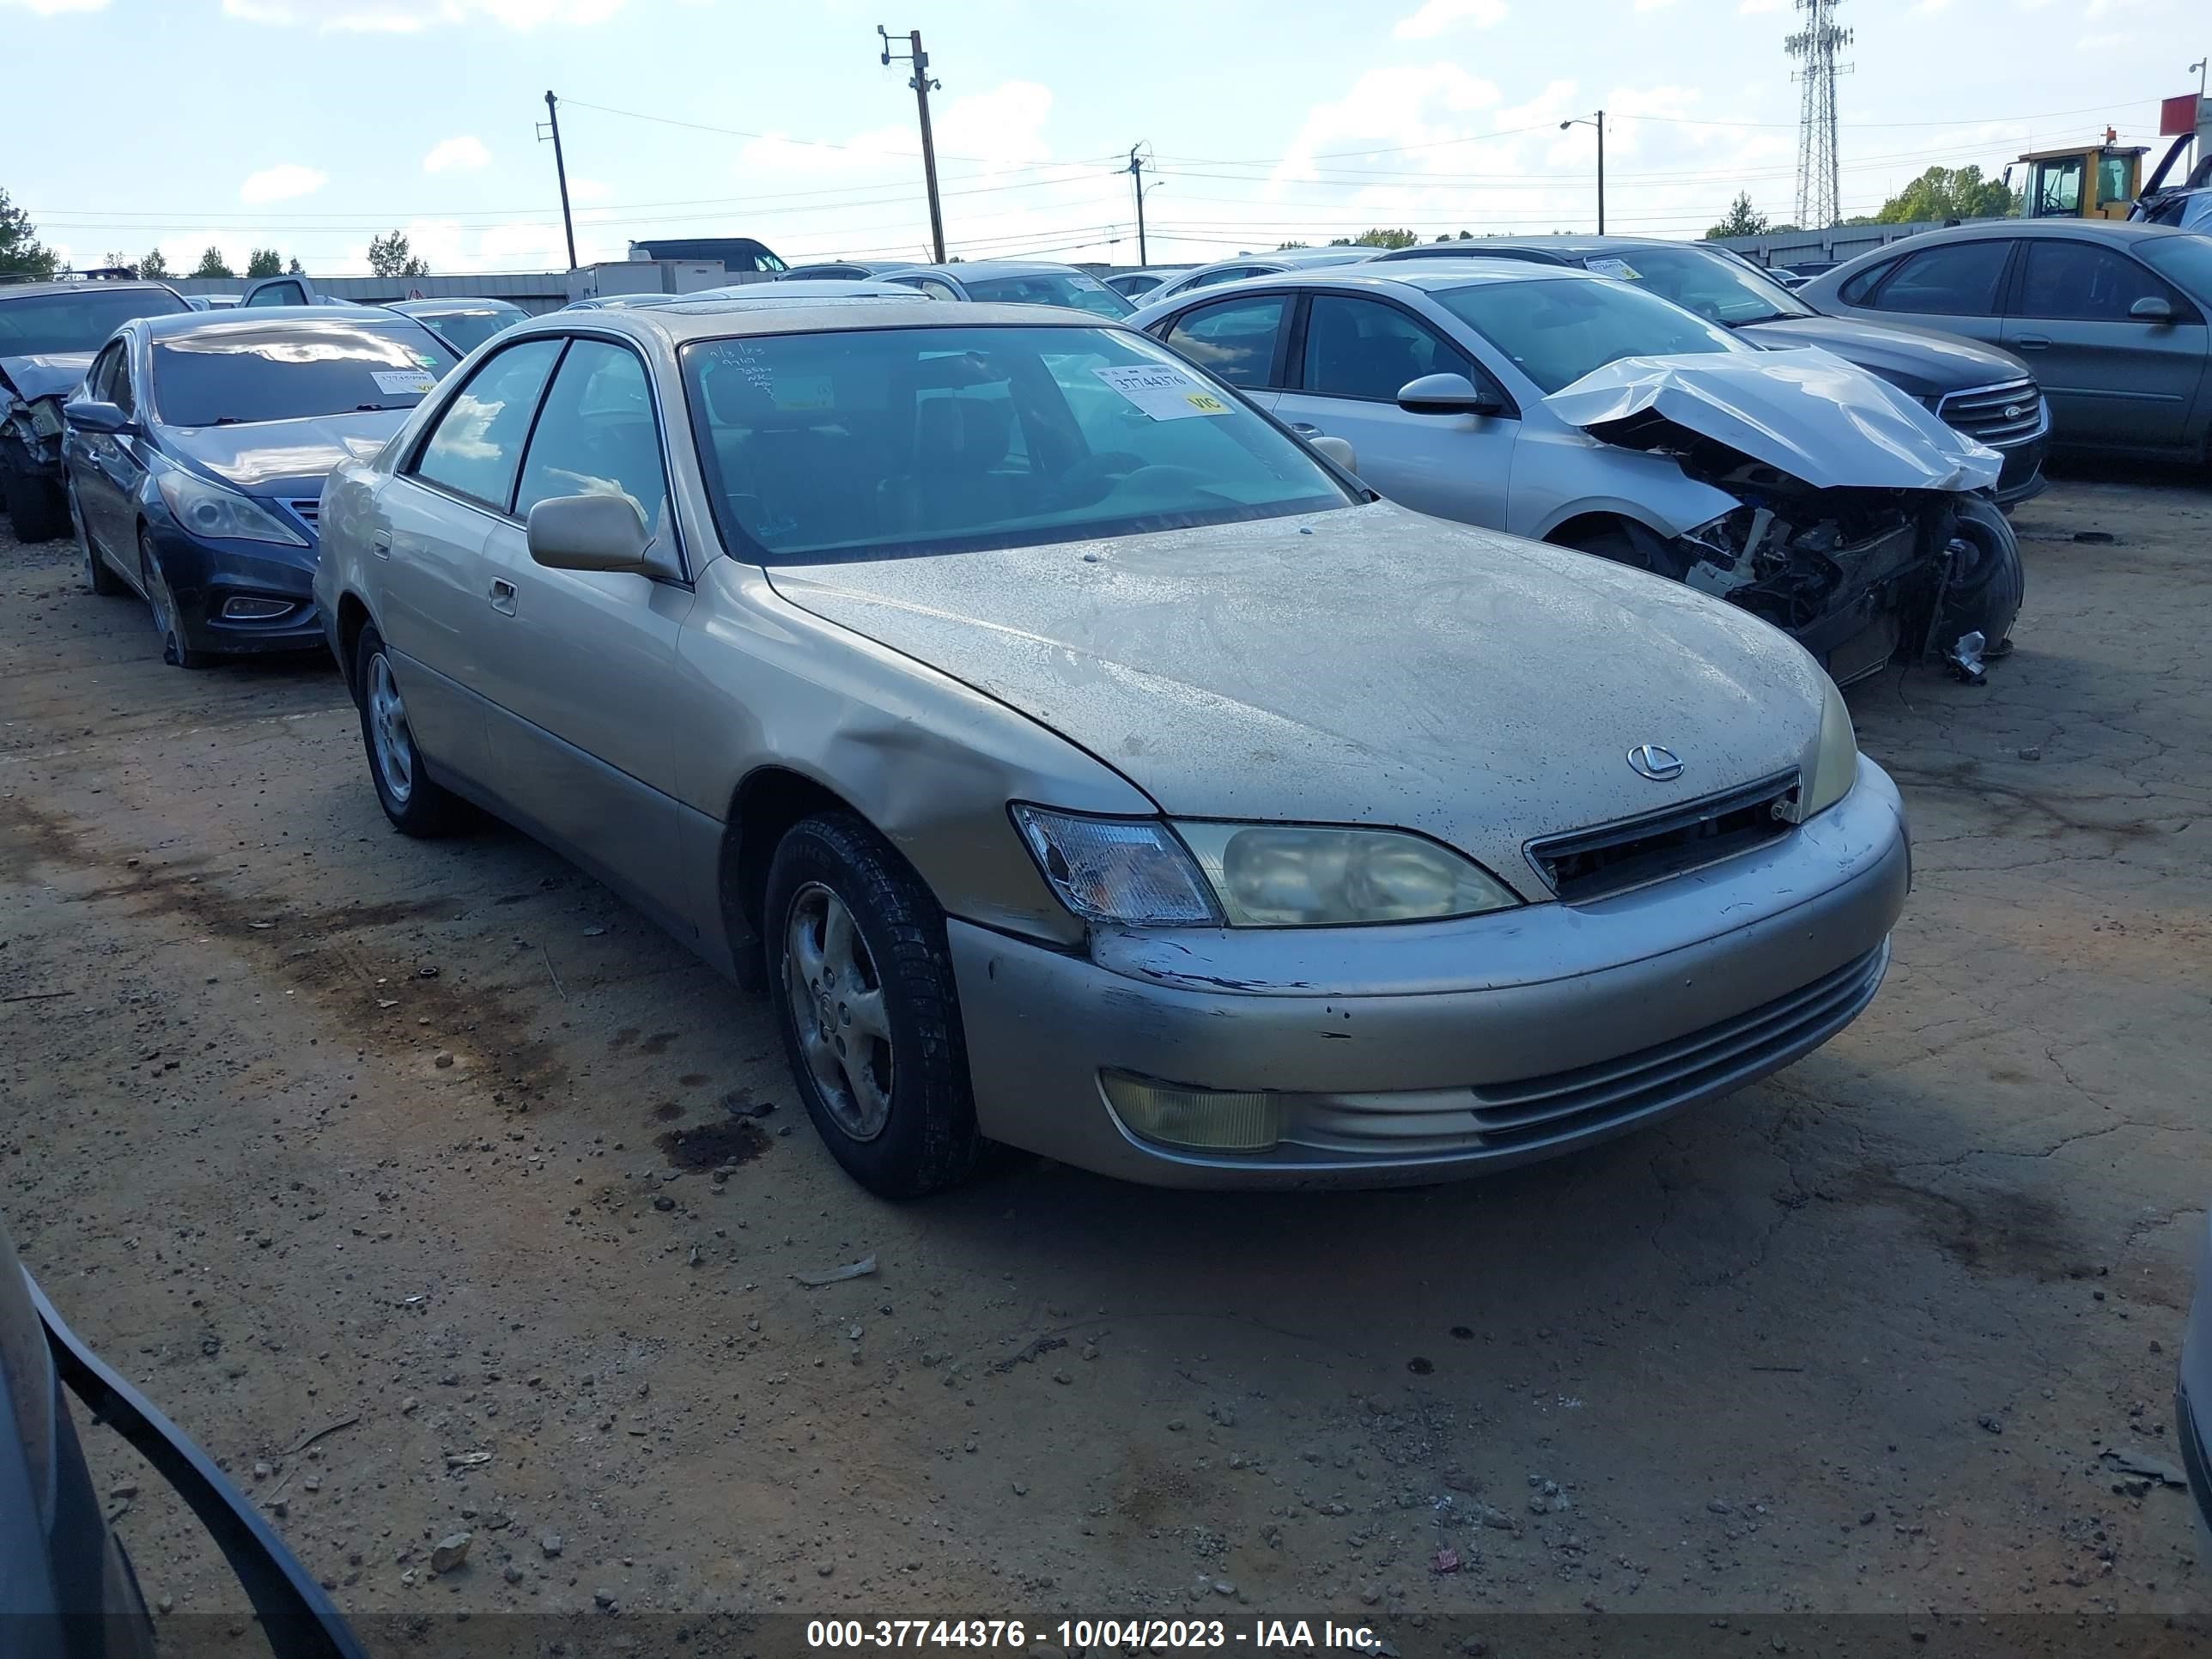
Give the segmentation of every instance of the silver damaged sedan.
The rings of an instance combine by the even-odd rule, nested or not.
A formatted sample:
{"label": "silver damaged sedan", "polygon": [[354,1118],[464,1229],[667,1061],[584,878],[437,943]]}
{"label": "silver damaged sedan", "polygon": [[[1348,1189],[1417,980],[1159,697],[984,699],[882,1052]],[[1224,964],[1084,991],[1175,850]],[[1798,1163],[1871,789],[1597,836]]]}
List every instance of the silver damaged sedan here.
{"label": "silver damaged sedan", "polygon": [[1802,648],[1756,617],[1653,575],[1390,506],[1231,391],[1130,328],[1054,309],[929,303],[760,309],[702,301],[552,315],[511,329],[422,404],[381,454],[335,471],[324,495],[318,599],[356,697],[377,798],[402,832],[440,835],[484,809],[520,826],[619,890],[720,970],[770,994],[801,1099],[833,1154],[872,1191],[915,1195],[957,1181],[993,1139],[1132,1180],[1201,1187],[1433,1181],[1560,1152],[1735,1089],[1804,1054],[1847,1024],[1877,993],[1910,872],[1899,796],[1856,747],[1841,698]]}

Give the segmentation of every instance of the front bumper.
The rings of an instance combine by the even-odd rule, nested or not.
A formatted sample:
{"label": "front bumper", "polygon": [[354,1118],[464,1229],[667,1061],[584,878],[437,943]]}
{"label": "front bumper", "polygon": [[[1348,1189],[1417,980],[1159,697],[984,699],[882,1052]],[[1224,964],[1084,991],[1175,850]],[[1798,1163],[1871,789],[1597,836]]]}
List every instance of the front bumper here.
{"label": "front bumper", "polygon": [[2001,507],[2011,507],[2038,495],[2047,488],[2048,482],[2042,471],[2049,450],[2048,431],[2029,441],[1998,450],[2002,458],[2002,467],[1994,489],[1995,499]]}
{"label": "front bumper", "polygon": [[[1502,1168],[1583,1146],[1738,1088],[1800,1057],[1848,1024],[1877,990],[1910,879],[1910,853],[1901,801],[1887,774],[1863,758],[1857,786],[1844,801],[1791,833],[1723,864],[1585,904],[1545,903],[1453,922],[1316,931],[1215,930],[1094,936],[1089,957],[1064,953],[957,921],[949,928],[980,1126],[992,1138],[1102,1173],[1152,1184],[1194,1187],[1375,1185],[1433,1181]],[[1279,1095],[1282,1137],[1271,1151],[1244,1155],[1189,1151],[1139,1139],[1109,1107],[1099,1076],[1106,1069],[1198,1089]]]}
{"label": "front bumper", "polygon": [[63,478],[62,434],[41,434],[28,430],[27,417],[18,415],[0,422],[0,468],[27,477],[47,480],[58,487]]}
{"label": "front bumper", "polygon": [[[149,528],[177,608],[179,627],[190,650],[228,654],[295,652],[319,649],[325,636],[312,588],[318,550],[193,537],[170,521]],[[278,617],[249,620],[227,617],[224,608],[234,599],[289,603],[292,609]]]}

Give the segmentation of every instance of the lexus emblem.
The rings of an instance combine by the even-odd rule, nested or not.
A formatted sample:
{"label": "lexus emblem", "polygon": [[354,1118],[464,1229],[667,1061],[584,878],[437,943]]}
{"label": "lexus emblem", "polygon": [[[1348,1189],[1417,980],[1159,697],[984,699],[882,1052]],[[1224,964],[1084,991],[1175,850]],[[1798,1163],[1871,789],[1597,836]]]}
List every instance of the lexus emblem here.
{"label": "lexus emblem", "polygon": [[1626,757],[1632,769],[1645,779],[1656,781],[1667,781],[1679,777],[1684,770],[1684,763],[1672,750],[1659,745],[1645,743],[1631,749]]}
{"label": "lexus emblem", "polygon": [[2006,406],[2002,411],[2004,418],[2008,420],[2018,420],[2026,413],[2025,409],[2016,404]]}

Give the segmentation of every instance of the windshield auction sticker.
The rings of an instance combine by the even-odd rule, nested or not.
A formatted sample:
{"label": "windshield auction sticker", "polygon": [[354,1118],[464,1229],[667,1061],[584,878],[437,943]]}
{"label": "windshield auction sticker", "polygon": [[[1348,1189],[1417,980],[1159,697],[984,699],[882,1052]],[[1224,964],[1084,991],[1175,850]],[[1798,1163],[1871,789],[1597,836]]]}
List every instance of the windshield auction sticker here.
{"label": "windshield auction sticker", "polygon": [[428,373],[422,370],[372,371],[372,376],[380,392],[387,395],[411,393],[420,395],[428,393],[434,388],[435,378]]}
{"label": "windshield auction sticker", "polygon": [[1101,380],[1151,418],[1161,421],[1229,414],[1230,405],[1172,367],[1145,365],[1097,368],[1092,371]]}

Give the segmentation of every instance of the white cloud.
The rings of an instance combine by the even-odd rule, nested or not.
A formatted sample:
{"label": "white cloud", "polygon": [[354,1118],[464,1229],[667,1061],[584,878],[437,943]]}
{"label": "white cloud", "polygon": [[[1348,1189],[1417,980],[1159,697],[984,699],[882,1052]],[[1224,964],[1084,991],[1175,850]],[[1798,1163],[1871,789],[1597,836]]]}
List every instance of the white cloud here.
{"label": "white cloud", "polygon": [[1905,15],[1909,18],[1930,18],[1948,9],[1952,0],[1917,0],[1917,3],[1907,8]]}
{"label": "white cloud", "polygon": [[13,4],[24,6],[35,15],[49,16],[64,13],[98,11],[106,9],[110,0],[0,0],[0,8]]}
{"label": "white cloud", "polygon": [[258,205],[308,195],[319,191],[328,180],[328,175],[320,170],[298,164],[283,164],[253,173],[246,179],[240,189],[240,199],[249,204]]}
{"label": "white cloud", "polygon": [[1634,0],[1634,9],[1642,12],[1661,9],[1675,4],[1675,0]]}
{"label": "white cloud", "polygon": [[1740,15],[1750,15],[1781,13],[1787,8],[1787,0],[1742,0],[1738,9]]}
{"label": "white cloud", "polygon": [[[465,25],[487,19],[514,30],[528,31],[550,24],[589,25],[607,21],[623,9],[628,0],[336,0],[312,5],[298,0],[223,0],[223,15],[240,21],[276,26],[295,26],[313,21],[327,33],[412,33],[439,27]],[[36,8],[106,3],[106,0],[27,0]]]}
{"label": "white cloud", "polygon": [[1462,24],[1478,27],[1492,27],[1504,20],[1509,10],[1504,0],[1428,0],[1417,11],[1398,21],[1392,33],[1399,40],[1431,40]]}
{"label": "white cloud", "polygon": [[586,177],[571,176],[568,180],[568,188],[572,203],[581,205],[602,203],[611,199],[612,193],[611,187],[602,181]]}
{"label": "white cloud", "polygon": [[1273,179],[1273,185],[1316,177],[1316,158],[1328,152],[1364,147],[1418,149],[1474,136],[1474,128],[1450,118],[1496,106],[1500,94],[1492,82],[1471,76],[1454,64],[1442,63],[1376,69],[1363,74],[1343,99],[1314,106]]}
{"label": "white cloud", "polygon": [[424,172],[435,173],[455,169],[467,171],[479,169],[489,164],[491,155],[481,141],[472,136],[462,135],[441,141],[427,154],[422,163]]}

